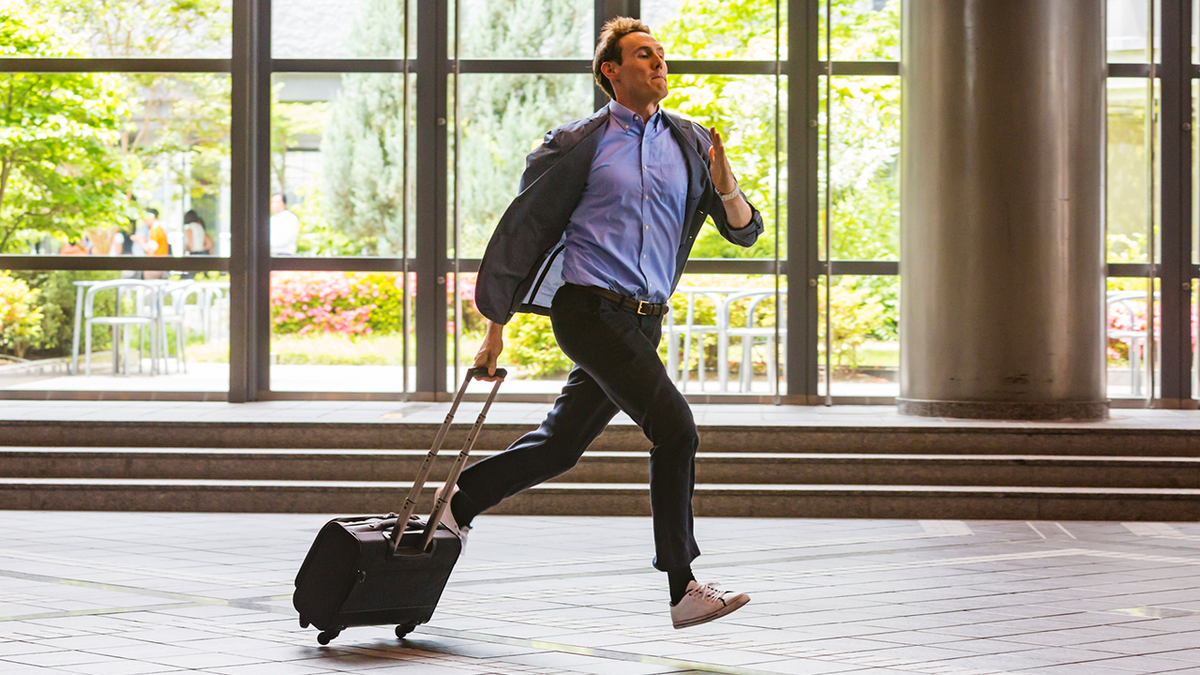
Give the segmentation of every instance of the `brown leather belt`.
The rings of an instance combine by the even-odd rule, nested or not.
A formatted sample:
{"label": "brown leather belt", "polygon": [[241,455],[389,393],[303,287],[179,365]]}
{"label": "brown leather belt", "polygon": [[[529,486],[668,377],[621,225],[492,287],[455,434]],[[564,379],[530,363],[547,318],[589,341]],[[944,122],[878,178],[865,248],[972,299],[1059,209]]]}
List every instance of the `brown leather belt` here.
{"label": "brown leather belt", "polygon": [[628,297],[603,288],[592,286],[579,286],[579,287],[614,303],[624,310],[643,316],[663,316],[670,308],[668,303],[657,304]]}

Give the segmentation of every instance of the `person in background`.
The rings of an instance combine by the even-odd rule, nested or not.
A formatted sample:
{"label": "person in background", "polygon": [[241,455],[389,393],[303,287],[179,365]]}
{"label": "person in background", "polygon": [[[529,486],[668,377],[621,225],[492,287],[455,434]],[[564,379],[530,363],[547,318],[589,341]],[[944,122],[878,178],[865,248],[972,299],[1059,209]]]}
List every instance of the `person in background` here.
{"label": "person in background", "polygon": [[270,207],[272,215],[270,221],[270,251],[272,256],[291,255],[296,255],[300,228],[298,218],[288,210],[286,195],[282,192],[276,192],[271,195]]}
{"label": "person in background", "polygon": [[195,210],[189,210],[184,215],[185,255],[213,255],[213,243],[206,231],[205,223]]}
{"label": "person in background", "polygon": [[[153,208],[148,208],[145,212],[143,223],[137,228],[132,236],[134,256],[166,256],[169,251],[164,230],[158,222],[159,212]],[[162,279],[165,275],[164,271],[155,270],[145,270],[141,278],[150,279]]]}

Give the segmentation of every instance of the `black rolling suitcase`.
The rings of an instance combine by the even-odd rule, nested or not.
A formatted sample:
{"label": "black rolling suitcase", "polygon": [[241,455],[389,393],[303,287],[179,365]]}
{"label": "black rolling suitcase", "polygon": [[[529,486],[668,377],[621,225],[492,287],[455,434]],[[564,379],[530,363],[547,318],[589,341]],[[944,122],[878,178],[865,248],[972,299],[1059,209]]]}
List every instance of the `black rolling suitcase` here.
{"label": "black rolling suitcase", "polygon": [[[469,370],[406,499],[401,513],[331,519],[318,533],[296,577],[293,604],[299,613],[301,627],[314,626],[322,631],[317,641],[324,646],[349,626],[397,624],[396,635],[400,638],[430,619],[461,551],[461,541],[449,529],[437,526],[448,503],[439,499],[426,523],[413,515],[418,497],[470,381],[480,369]],[[456,482],[499,387],[496,381],[446,480],[449,485]],[[505,369],[496,369],[496,375],[504,378]]]}

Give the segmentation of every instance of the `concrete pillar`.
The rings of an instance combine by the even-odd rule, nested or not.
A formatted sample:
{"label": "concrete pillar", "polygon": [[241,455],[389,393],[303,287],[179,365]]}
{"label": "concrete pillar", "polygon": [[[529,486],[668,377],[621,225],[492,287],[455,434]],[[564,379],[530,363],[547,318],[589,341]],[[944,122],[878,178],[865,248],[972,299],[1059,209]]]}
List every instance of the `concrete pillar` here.
{"label": "concrete pillar", "polygon": [[909,415],[1023,419],[1097,419],[1107,416],[1104,356],[1104,224],[1106,67],[1104,2],[1086,0],[905,0],[902,9],[902,106],[900,387],[899,412]]}

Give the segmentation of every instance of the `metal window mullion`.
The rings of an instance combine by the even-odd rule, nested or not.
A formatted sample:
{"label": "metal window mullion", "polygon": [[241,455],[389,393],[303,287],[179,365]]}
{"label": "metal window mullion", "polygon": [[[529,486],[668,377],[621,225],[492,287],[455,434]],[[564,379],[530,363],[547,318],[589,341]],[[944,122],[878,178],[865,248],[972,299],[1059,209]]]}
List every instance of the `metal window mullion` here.
{"label": "metal window mullion", "polygon": [[461,4],[459,0],[454,0],[453,5],[454,9],[453,94],[454,99],[453,136],[453,161],[452,226],[454,255],[453,260],[453,276],[454,280],[453,303],[454,330],[453,353],[454,382],[461,382],[460,353],[462,335],[461,270],[460,261],[461,247],[460,196],[460,152],[461,126],[460,122],[461,106],[460,76]]}
{"label": "metal window mullion", "polygon": [[1150,72],[1146,82],[1145,133],[1144,145],[1146,149],[1146,208],[1148,263],[1146,312],[1145,325],[1145,364],[1147,375],[1147,406],[1153,407],[1156,399],[1156,375],[1155,366],[1158,349],[1155,340],[1154,292],[1157,275],[1156,216],[1155,212],[1157,144],[1155,96],[1157,69],[1154,51],[1155,16],[1155,0],[1150,0],[1147,4],[1147,56]]}
{"label": "metal window mullion", "polygon": [[1161,167],[1160,199],[1161,263],[1159,267],[1161,318],[1160,324],[1161,396],[1165,405],[1176,407],[1193,397],[1192,384],[1191,308],[1192,178],[1191,22],[1193,9],[1191,0],[1163,0],[1161,21],[1162,34],[1160,83],[1161,141],[1159,148]]}
{"label": "metal window mullion", "polygon": [[446,393],[447,372],[445,277],[447,270],[447,153],[446,120],[447,109],[446,56],[448,49],[448,0],[433,0],[417,4],[417,33],[418,57],[416,111],[417,164],[416,189],[416,241],[415,264],[417,280],[414,317],[416,329],[416,393],[424,397],[437,399]]}
{"label": "metal window mullion", "polygon": [[789,291],[786,300],[786,312],[789,328],[786,338],[788,401],[803,404],[813,403],[818,387],[817,350],[818,303],[818,164],[819,137],[818,118],[819,94],[819,0],[794,0],[788,3],[788,27],[789,61],[801,75],[788,85],[788,154],[789,195],[787,221],[791,230],[787,241],[786,269]]}
{"label": "metal window mullion", "polygon": [[832,406],[832,309],[832,182],[831,177],[832,117],[832,0],[826,0],[826,47],[825,78],[826,127],[824,160],[826,180],[824,198],[825,213],[824,222],[825,300],[825,394],[824,401],[826,406]]}
{"label": "metal window mullion", "polygon": [[270,326],[267,312],[269,293],[269,252],[266,247],[269,187],[270,119],[270,20],[271,0],[236,0],[233,4],[233,49],[231,95],[231,250],[229,261],[230,283],[230,384],[228,399],[232,402],[254,401],[269,389],[269,352]]}

